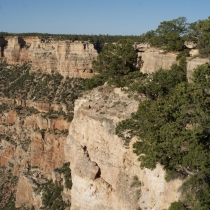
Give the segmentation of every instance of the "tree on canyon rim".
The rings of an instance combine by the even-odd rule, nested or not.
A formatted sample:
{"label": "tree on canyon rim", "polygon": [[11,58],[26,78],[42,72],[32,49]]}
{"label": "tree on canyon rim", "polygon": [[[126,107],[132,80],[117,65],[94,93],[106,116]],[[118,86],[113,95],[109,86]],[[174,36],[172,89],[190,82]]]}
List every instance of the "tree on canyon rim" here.
{"label": "tree on canyon rim", "polygon": [[89,79],[86,84],[86,88],[89,89],[104,84],[105,81],[108,81],[109,84],[112,84],[119,87],[123,87],[125,84],[125,76],[129,75],[129,74],[138,70],[136,66],[137,66],[137,53],[134,48],[133,44],[134,44],[132,40],[128,39],[124,39],[112,44],[106,44],[103,48],[103,49],[101,53],[99,53],[97,60],[93,61],[93,69],[96,74],[93,78]]}

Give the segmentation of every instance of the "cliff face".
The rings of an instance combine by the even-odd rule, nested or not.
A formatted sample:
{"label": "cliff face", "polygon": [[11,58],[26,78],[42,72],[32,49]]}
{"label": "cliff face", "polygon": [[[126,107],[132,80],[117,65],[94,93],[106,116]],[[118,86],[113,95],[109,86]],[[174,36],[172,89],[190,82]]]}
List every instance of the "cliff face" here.
{"label": "cliff face", "polygon": [[[0,167],[2,171],[0,171],[1,180],[0,185],[1,190],[0,197],[4,197],[4,200],[0,199],[0,208],[2,208],[9,202],[14,201],[17,208],[22,207],[39,209],[42,205],[42,199],[40,186],[47,183],[49,179],[53,179],[53,170],[62,167],[65,161],[64,146],[70,123],[68,122],[61,116],[56,119],[49,119],[43,112],[33,113],[32,108],[16,106],[13,100],[2,99],[0,104],[7,104],[7,106],[0,114],[0,162]],[[9,191],[7,186],[4,184],[8,182],[11,183],[11,190]]]}
{"label": "cliff face", "polygon": [[[140,169],[140,164],[132,150],[132,142],[129,148],[124,147],[122,140],[115,135],[115,127],[118,122],[129,117],[131,113],[137,110],[138,103],[129,98],[118,89],[105,86],[97,88],[76,101],[74,111],[75,115],[71,125],[66,118],[70,116],[73,103],[71,97],[78,87],[75,82],[72,87],[72,91],[65,94],[70,87],[64,85],[70,82],[61,81],[59,88],[55,83],[48,81],[47,85],[54,87],[57,91],[51,102],[47,102],[47,97],[40,98],[43,100],[35,100],[35,97],[24,99],[17,97],[21,91],[16,95],[9,95],[12,99],[0,98],[0,188],[0,208],[4,207],[7,203],[12,201],[17,208],[22,207],[39,209],[43,206],[44,186],[52,179],[54,183],[63,186],[62,193],[62,199],[67,203],[71,201],[71,210],[87,210],[102,209],[116,210],[120,209],[128,210],[140,208],[156,210],[168,208],[172,202],[178,200],[180,196],[179,188],[182,184],[179,179],[168,183],[165,180],[165,172],[159,164],[155,170]],[[22,39],[14,38],[7,38],[8,44],[4,51],[4,55],[9,63],[18,64],[31,60],[33,70],[40,69],[46,72],[57,71],[65,76],[74,77],[91,77],[91,62],[98,55],[92,44],[85,42],[75,42],[48,40],[42,40],[36,37]],[[169,69],[172,64],[176,63],[176,53],[165,54],[157,49],[146,47],[140,49],[139,55],[142,72],[149,73],[155,72],[160,68]],[[188,79],[195,67],[208,61],[208,59],[188,59]],[[70,162],[73,184],[71,191],[64,185],[72,178],[63,174],[65,170],[69,169],[68,165],[62,169],[64,162]],[[46,78],[39,76],[35,81],[42,81]],[[54,192],[56,188],[50,188],[49,192]],[[44,96],[51,93],[43,91]],[[62,100],[57,96],[62,95]],[[9,105],[4,108],[4,104]]]}
{"label": "cliff face", "polygon": [[43,39],[36,37],[27,37],[19,39],[16,37],[7,37],[4,39],[8,42],[7,45],[4,49],[4,56],[9,64],[19,64],[30,61],[32,62],[32,67],[35,71],[39,69],[46,72],[50,73],[53,71],[57,71],[63,76],[87,78],[92,76],[92,61],[97,57],[97,52],[94,48],[94,45],[88,42],[77,41],[73,42],[69,41],[58,41],[51,39]]}
{"label": "cliff face", "polygon": [[194,69],[198,67],[198,66],[210,61],[210,59],[208,58],[199,58],[197,57],[193,59],[188,59],[187,66],[187,76],[189,80],[191,80],[193,73]]}
{"label": "cliff face", "polygon": [[71,162],[72,179],[73,183],[71,194],[72,210],[88,210],[103,209],[116,210],[121,209],[126,210],[137,209],[138,207],[156,210],[161,209],[167,209],[171,202],[175,201],[180,197],[179,189],[181,181],[177,180],[167,183],[164,178],[165,174],[163,168],[158,164],[155,170],[144,169],[140,169],[140,164],[132,150],[132,143],[129,149],[125,148],[122,140],[115,135],[115,127],[118,122],[130,116],[130,114],[136,110],[138,105],[137,102],[130,99],[118,89],[113,89],[105,86],[94,90],[89,94],[82,98],[76,101],[75,108],[75,116],[72,122],[67,140],[65,146],[65,160]]}
{"label": "cliff face", "polygon": [[[37,70],[39,69],[45,72],[51,73],[52,72],[58,72],[64,76],[84,78],[89,78],[93,76],[92,67],[92,61],[97,58],[98,53],[94,47],[94,45],[86,41],[60,41],[49,38],[48,39],[44,39],[37,37],[25,37],[21,38],[15,37],[6,37],[4,41],[8,44],[2,49],[3,51],[2,55],[6,59],[8,63],[13,64],[21,64],[25,62],[31,61],[33,70]],[[139,51],[138,55],[140,63],[140,68],[143,73],[151,73],[156,71],[161,68],[165,69],[169,69],[171,65],[177,63],[176,58],[178,54],[177,52],[171,53],[173,52],[166,53],[162,50],[153,48],[146,44],[140,44],[135,47]],[[208,61],[208,59],[195,58],[197,59],[189,59],[188,62],[187,69],[189,77],[191,77],[193,69],[199,65]],[[198,52],[192,48],[190,55],[193,56],[197,55]]]}
{"label": "cliff face", "polygon": [[156,71],[161,68],[165,69],[169,69],[170,68],[172,64],[176,64],[177,63],[176,59],[177,53],[162,53],[164,52],[158,49],[149,47],[147,48],[142,49],[142,52],[140,52],[139,51],[138,56],[141,62],[141,71],[144,73],[151,73]]}
{"label": "cliff face", "polygon": [[[159,68],[166,69],[170,69],[171,65],[176,64],[178,64],[176,57],[178,54],[178,52],[170,52],[166,53],[162,50],[155,48],[153,48],[146,44],[141,44],[136,46],[139,52],[138,54],[140,66],[141,71],[144,73],[151,73],[156,72]],[[195,56],[198,56],[198,50],[196,49],[191,49],[190,52],[190,56],[192,57],[187,58],[187,76],[189,80],[191,79],[194,69],[200,65],[205,64],[203,63],[209,62],[209,58],[200,58]]]}

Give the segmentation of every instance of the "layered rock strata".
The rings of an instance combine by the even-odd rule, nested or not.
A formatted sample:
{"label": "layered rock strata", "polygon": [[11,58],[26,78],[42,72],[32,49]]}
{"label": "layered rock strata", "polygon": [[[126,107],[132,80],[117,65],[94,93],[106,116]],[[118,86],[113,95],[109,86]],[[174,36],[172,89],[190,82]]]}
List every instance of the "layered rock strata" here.
{"label": "layered rock strata", "polygon": [[92,76],[92,62],[97,56],[97,52],[93,44],[87,42],[77,41],[73,42],[69,41],[59,41],[52,39],[42,39],[38,37],[25,37],[21,38],[15,37],[5,37],[6,42],[7,40],[7,45],[4,49],[4,56],[8,63],[13,64],[19,64],[31,61],[33,70],[41,70],[50,73],[53,71],[59,72],[63,76],[88,78]]}

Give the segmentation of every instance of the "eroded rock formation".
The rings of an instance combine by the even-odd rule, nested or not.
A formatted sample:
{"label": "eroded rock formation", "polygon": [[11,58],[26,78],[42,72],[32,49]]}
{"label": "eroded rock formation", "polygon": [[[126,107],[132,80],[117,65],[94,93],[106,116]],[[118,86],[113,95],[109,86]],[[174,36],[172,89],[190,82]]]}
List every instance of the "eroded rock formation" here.
{"label": "eroded rock formation", "polygon": [[177,180],[167,183],[165,180],[165,172],[159,164],[155,170],[144,169],[140,169],[140,164],[132,150],[132,144],[128,150],[125,147],[122,140],[115,135],[115,127],[118,122],[130,116],[130,114],[136,110],[138,105],[137,102],[130,99],[119,89],[114,89],[104,86],[94,90],[89,94],[82,98],[76,101],[75,108],[75,116],[72,122],[67,140],[65,146],[65,160],[71,162],[71,166],[73,185],[71,193],[72,198],[72,210],[94,210],[103,209],[116,210],[121,209],[126,210],[137,209],[138,207],[156,210],[165,209],[169,207],[171,202],[176,201],[180,195],[179,188],[181,184],[181,180]]}
{"label": "eroded rock formation", "polygon": [[0,208],[3,208],[6,203],[14,201],[17,208],[22,207],[39,209],[42,205],[42,199],[40,187],[41,185],[46,183],[53,178],[53,173],[54,169],[62,167],[65,161],[64,146],[70,123],[61,116],[55,119],[49,119],[45,112],[34,113],[27,107],[22,107],[14,105],[12,100],[8,100],[4,99],[4,102],[7,102],[8,107],[1,111],[0,116],[0,138],[1,136],[0,145],[0,165],[1,169],[6,168],[0,174],[2,181],[0,184],[1,190],[1,196],[5,197],[8,193],[3,191],[6,190],[5,183],[13,181],[8,177],[17,177],[16,182],[11,188],[13,192],[2,204],[0,201]]}
{"label": "eroded rock formation", "polygon": [[[64,76],[85,78],[89,78],[93,76],[92,65],[92,61],[97,58],[98,53],[93,44],[86,41],[59,41],[51,38],[47,38],[43,39],[38,37],[6,37],[0,39],[0,43],[2,52],[2,57],[6,59],[8,63],[13,64],[21,64],[25,62],[31,62],[33,70],[37,70],[39,69],[45,72],[51,73],[52,72],[58,72]],[[151,47],[149,44],[143,43],[134,46],[139,51],[138,55],[139,59],[139,67],[143,73],[151,73],[156,71],[161,68],[165,69],[169,69],[171,65],[177,63],[176,58],[179,52],[172,52],[166,53],[162,50]],[[198,63],[198,59],[189,59],[187,67],[189,78],[194,68],[203,63],[207,62],[208,59],[202,59],[200,58]],[[188,43],[187,46],[191,49],[190,54],[192,56],[197,56],[198,52],[194,45],[192,47],[192,43]]]}
{"label": "eroded rock formation", "polygon": [[[67,181],[63,172],[54,170],[62,167],[65,162],[71,162],[73,186],[71,190],[65,186],[62,191],[62,197],[67,203],[71,202],[71,210],[88,210],[103,209],[116,210],[120,209],[129,210],[138,208],[156,210],[167,209],[173,201],[179,200],[180,195],[179,188],[182,183],[179,179],[166,183],[165,178],[165,172],[159,164],[155,170],[140,169],[140,164],[132,150],[132,141],[129,148],[125,147],[122,140],[115,135],[115,127],[118,122],[129,117],[132,112],[136,111],[138,103],[128,97],[119,89],[114,89],[105,85],[97,88],[76,101],[74,111],[75,115],[71,125],[63,115],[47,115],[52,111],[63,112],[69,116],[68,105],[62,102],[56,103],[31,99],[15,98],[11,99],[1,98],[0,105],[7,103],[8,107],[2,109],[0,113],[0,177],[1,197],[0,208],[3,208],[8,201],[14,201],[16,208],[22,207],[39,209],[43,207],[42,192],[39,187],[51,180],[64,186]],[[33,70],[40,69],[47,72],[57,71],[65,76],[74,77],[91,77],[91,62],[98,55],[93,45],[87,42],[79,42],[44,40],[34,37],[19,39],[15,37],[9,37],[7,46],[3,54],[9,63],[18,64],[31,60]],[[172,64],[177,63],[176,59],[177,53],[168,53],[152,48],[147,45],[143,45],[138,47],[141,71],[145,73],[151,73],[156,71],[160,68],[169,69]],[[190,78],[195,67],[208,61],[208,59],[195,58],[187,60],[188,78]]]}
{"label": "eroded rock formation", "polygon": [[15,37],[7,37],[4,39],[8,42],[6,47],[4,50],[4,56],[8,63],[13,64],[19,64],[31,61],[33,70],[41,70],[50,73],[53,71],[58,72],[63,76],[87,78],[92,76],[92,62],[97,56],[97,51],[94,47],[94,45],[88,42],[77,41],[73,42],[69,41],[59,41],[52,39],[42,39],[38,37],[25,37],[21,38]]}

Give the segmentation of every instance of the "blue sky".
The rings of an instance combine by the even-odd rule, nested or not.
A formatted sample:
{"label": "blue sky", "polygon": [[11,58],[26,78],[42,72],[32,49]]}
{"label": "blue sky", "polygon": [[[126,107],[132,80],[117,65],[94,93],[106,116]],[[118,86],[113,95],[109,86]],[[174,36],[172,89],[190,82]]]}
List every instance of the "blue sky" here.
{"label": "blue sky", "polygon": [[171,20],[183,16],[187,18],[188,22],[193,22],[197,20],[207,19],[210,14],[210,0],[129,0],[51,0],[0,0],[0,31],[21,33],[19,32],[38,32],[45,33],[68,34],[98,34],[121,35],[139,35],[150,30],[156,29],[160,22],[166,20]]}

